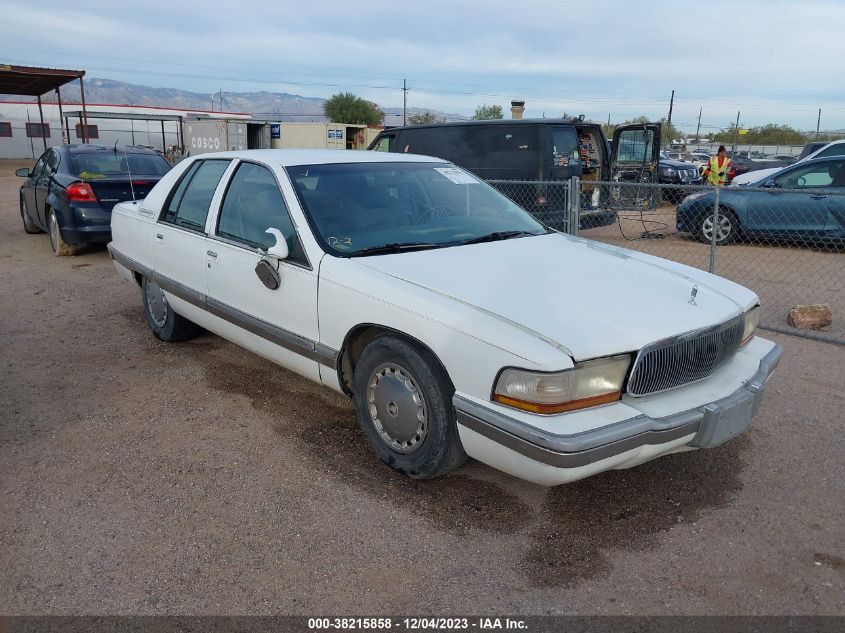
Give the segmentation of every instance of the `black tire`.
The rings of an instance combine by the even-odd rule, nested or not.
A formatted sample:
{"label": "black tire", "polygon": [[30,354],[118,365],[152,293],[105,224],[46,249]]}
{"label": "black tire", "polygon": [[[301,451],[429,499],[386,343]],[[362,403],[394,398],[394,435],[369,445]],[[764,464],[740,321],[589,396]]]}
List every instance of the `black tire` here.
{"label": "black tire", "polygon": [[[353,380],[357,416],[373,450],[380,459],[392,468],[412,478],[429,479],[448,473],[463,464],[467,458],[458,435],[455,410],[452,401],[454,388],[445,370],[430,352],[398,337],[385,335],[375,339],[364,349],[356,365]],[[387,381],[381,387],[377,386],[383,380]]]}
{"label": "black tire", "polygon": [[53,209],[48,209],[48,224],[51,247],[54,253],[57,257],[70,256],[76,255],[79,247],[76,245],[72,245],[65,242],[62,236],[59,224]]}
{"label": "black tire", "polygon": [[145,315],[149,326],[156,337],[167,342],[176,342],[191,339],[202,333],[202,328],[185,318],[177,314],[168,303],[161,290],[155,282],[144,277],[141,286],[142,299]]}
{"label": "black tire", "polygon": [[28,213],[26,203],[24,197],[20,196],[20,211],[25,233],[30,234],[36,234],[44,232],[34,223]]}
{"label": "black tire", "polygon": [[[722,245],[732,243],[739,239],[741,231],[741,226],[734,212],[724,207],[720,207],[717,218],[717,222],[720,228],[717,232],[716,245]],[[706,243],[711,243],[713,219],[712,212],[702,214],[697,223],[697,229],[696,233],[699,240]]]}

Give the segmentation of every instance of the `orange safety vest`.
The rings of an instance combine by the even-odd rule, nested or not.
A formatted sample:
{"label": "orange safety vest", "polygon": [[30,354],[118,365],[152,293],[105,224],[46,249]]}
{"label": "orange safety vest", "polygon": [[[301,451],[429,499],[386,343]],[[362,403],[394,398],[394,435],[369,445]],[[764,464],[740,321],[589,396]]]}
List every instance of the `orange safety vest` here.
{"label": "orange safety vest", "polygon": [[706,176],[709,184],[717,186],[727,182],[728,174],[731,164],[731,160],[729,157],[725,157],[724,162],[720,166],[718,155],[710,158]]}

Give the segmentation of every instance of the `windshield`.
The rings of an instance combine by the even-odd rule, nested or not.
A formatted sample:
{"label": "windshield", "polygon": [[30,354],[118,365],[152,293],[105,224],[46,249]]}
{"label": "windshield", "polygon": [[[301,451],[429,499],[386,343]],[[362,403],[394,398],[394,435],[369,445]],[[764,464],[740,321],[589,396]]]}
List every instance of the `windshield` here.
{"label": "windshield", "polygon": [[314,231],[328,249],[336,254],[350,256],[387,246],[397,251],[412,247],[434,248],[490,239],[506,239],[527,234],[538,235],[548,231],[530,215],[498,192],[471,174],[448,163],[390,163],[325,164],[289,167],[287,170]]}
{"label": "windshield", "polygon": [[105,151],[105,152],[71,154],[70,167],[71,174],[83,179],[93,179],[120,176],[136,175],[153,176],[162,176],[170,170],[171,166],[166,160],[157,155]]}

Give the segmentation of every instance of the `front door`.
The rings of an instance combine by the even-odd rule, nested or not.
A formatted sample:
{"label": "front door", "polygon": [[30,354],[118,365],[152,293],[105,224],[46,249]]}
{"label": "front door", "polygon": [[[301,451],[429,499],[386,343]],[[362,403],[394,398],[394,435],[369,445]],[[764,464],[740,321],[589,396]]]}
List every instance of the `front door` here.
{"label": "front door", "polygon": [[34,180],[35,202],[38,216],[44,226],[48,226],[47,219],[46,201],[53,183],[53,175],[57,170],[59,159],[58,155],[54,150],[50,149],[44,155],[45,159],[44,166],[37,177]]}
{"label": "front door", "polygon": [[26,181],[22,191],[27,209],[28,215],[46,230],[47,228],[46,223],[38,209],[36,198],[36,186],[38,181],[46,166],[47,151],[37,161],[31,171],[30,175]]}
{"label": "front door", "polygon": [[658,183],[658,168],[660,149],[660,137],[661,123],[639,123],[618,126],[614,132],[611,150],[610,171],[610,181],[626,184],[611,189],[611,202],[614,207],[621,208],[644,209],[655,208],[660,202],[660,190],[648,186]]}
{"label": "front door", "polygon": [[[319,381],[319,369],[314,350],[318,338],[317,307],[317,271],[313,269],[305,254],[274,173],[266,165],[241,161],[228,183],[215,224],[206,242],[206,265],[208,289],[207,308],[213,314],[231,323],[238,330],[230,330],[227,337],[252,350],[298,373]],[[289,256],[283,261],[265,259],[262,253],[275,244],[275,238],[266,232],[268,228],[278,229],[287,241]],[[256,268],[263,259],[276,270],[280,278],[278,287],[268,287],[257,274]]]}
{"label": "front door", "polygon": [[[820,164],[800,165],[776,177],[770,192],[751,192],[747,214],[747,231],[755,234],[810,239],[824,236],[827,231],[830,200],[830,196],[825,193],[825,189],[830,189],[839,166],[843,161],[827,161]],[[784,189],[794,191],[777,191]]]}
{"label": "front door", "polygon": [[207,159],[197,161],[190,166],[172,192],[155,227],[153,243],[153,263],[157,281],[178,312],[187,318],[204,309],[206,289],[206,256],[205,251],[206,223],[209,210],[224,173],[231,164],[230,160]]}

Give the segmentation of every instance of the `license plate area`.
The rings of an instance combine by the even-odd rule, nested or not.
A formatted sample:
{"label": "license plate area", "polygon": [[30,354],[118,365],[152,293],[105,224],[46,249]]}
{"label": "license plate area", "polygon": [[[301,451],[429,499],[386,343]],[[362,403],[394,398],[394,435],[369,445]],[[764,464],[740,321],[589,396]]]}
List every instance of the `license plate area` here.
{"label": "license plate area", "polygon": [[744,389],[728,402],[713,406],[708,406],[704,408],[705,415],[693,440],[689,445],[701,448],[711,448],[722,444],[747,430],[754,415],[759,405],[759,393]]}

